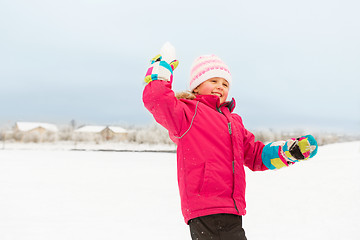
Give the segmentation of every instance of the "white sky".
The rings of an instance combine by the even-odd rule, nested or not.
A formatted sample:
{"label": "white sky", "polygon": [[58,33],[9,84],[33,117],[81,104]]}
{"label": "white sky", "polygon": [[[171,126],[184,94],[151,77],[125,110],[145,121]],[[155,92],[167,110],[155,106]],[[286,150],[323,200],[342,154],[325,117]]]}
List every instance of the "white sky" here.
{"label": "white sky", "polygon": [[16,121],[47,121],[55,123],[67,123],[74,118],[78,123],[111,124],[123,123],[146,124],[153,122],[152,117],[142,105],[143,78],[150,58],[156,55],[164,42],[169,41],[176,47],[180,66],[175,70],[174,91],[186,90],[191,63],[197,55],[213,53],[219,55],[230,67],[234,79],[230,95],[237,100],[236,112],[243,116],[244,124],[250,129],[263,127],[282,128],[303,128],[360,132],[360,89],[360,2],[355,0],[322,0],[288,1],[284,0],[224,1],[153,1],[67,0],[57,1],[1,0],[0,5],[0,124],[12,124]]}

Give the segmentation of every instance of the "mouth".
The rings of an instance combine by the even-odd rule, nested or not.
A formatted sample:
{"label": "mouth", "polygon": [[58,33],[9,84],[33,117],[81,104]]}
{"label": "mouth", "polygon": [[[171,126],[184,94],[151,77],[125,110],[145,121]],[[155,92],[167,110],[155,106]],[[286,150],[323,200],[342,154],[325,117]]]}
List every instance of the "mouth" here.
{"label": "mouth", "polygon": [[213,92],[212,94],[217,96],[222,97],[222,94],[217,92]]}

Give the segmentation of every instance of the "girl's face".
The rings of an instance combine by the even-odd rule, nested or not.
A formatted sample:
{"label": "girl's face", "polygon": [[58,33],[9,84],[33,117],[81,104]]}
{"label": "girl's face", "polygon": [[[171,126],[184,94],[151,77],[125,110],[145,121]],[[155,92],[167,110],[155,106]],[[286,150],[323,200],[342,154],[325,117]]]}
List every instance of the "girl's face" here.
{"label": "girl's face", "polygon": [[201,84],[193,90],[195,94],[206,95],[215,95],[220,97],[220,104],[224,103],[226,100],[228,96],[229,88],[229,83],[223,78],[216,77],[214,78],[209,79]]}

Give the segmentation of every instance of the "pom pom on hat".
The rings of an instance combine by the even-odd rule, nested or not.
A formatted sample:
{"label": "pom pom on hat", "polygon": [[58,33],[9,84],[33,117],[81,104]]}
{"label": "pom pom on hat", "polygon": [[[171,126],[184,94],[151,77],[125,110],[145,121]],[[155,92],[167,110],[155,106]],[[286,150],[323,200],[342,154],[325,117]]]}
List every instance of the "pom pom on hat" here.
{"label": "pom pom on hat", "polygon": [[189,88],[191,92],[198,86],[202,83],[209,79],[216,77],[223,78],[228,81],[230,87],[232,78],[228,67],[220,58],[214,55],[204,55],[195,59],[195,60],[191,68]]}

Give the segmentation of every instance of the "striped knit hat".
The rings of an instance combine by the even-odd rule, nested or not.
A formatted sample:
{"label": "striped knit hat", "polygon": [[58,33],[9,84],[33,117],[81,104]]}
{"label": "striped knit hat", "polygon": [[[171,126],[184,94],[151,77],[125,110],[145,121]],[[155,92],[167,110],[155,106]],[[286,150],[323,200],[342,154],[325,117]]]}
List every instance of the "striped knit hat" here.
{"label": "striped knit hat", "polygon": [[228,81],[230,87],[232,78],[228,67],[220,58],[214,55],[204,55],[195,59],[195,60],[191,68],[190,76],[190,80],[189,87],[191,92],[198,86],[202,83],[209,79],[216,77],[223,78]]}

